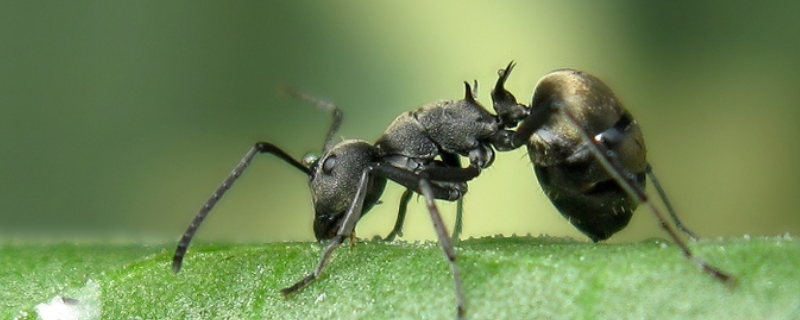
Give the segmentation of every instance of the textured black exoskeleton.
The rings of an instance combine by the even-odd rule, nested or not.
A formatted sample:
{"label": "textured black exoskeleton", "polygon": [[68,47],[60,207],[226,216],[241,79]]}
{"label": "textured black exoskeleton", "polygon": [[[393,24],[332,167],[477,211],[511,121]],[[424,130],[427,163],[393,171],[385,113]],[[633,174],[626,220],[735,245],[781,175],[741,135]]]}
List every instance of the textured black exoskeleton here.
{"label": "textured black exoskeleton", "polygon": [[[503,87],[513,67],[513,62],[501,71],[492,93],[494,116],[476,101],[472,87],[465,81],[465,97],[460,100],[441,100],[399,115],[374,144],[361,140],[346,140],[334,144],[333,139],[342,121],[342,114],[336,106],[295,91],[289,92],[333,113],[333,123],[328,132],[321,157],[297,161],[276,146],[266,142],[257,142],[202,207],[182,237],[173,258],[173,270],[178,273],[192,237],[211,209],[242,173],[258,153],[274,154],[308,176],[315,216],[313,229],[317,240],[329,240],[314,271],[293,285],[280,291],[286,295],[297,291],[320,277],[335,250],[353,233],[358,220],[378,201],[389,179],[407,188],[401,199],[397,222],[388,239],[400,233],[407,204],[414,192],[423,195],[440,244],[451,268],[457,303],[457,319],[463,319],[466,311],[453,245],[434,200],[458,201],[467,193],[467,182],[480,175],[481,171],[491,165],[496,151],[506,151],[526,146],[540,184],[559,211],[575,226],[594,241],[604,240],[627,225],[633,211],[639,204],[647,205],[688,258],[721,280],[732,280],[731,276],[707,264],[691,253],[644,192],[645,175],[649,175],[679,228],[694,238],[679,222],[645,159],[644,141],[637,122],[621,105],[611,90],[595,77],[575,70],[557,70],[545,76],[536,87],[530,107],[520,103]],[[460,156],[470,160],[466,167],[461,167]],[[460,226],[460,208],[457,222]]]}

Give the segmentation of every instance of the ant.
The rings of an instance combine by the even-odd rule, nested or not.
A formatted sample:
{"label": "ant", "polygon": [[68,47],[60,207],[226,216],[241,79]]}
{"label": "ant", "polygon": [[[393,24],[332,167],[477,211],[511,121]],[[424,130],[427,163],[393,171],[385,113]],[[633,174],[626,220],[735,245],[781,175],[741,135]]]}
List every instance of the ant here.
{"label": "ant", "polygon": [[[308,176],[315,216],[313,226],[317,240],[329,240],[314,271],[293,285],[281,290],[284,295],[294,293],[320,277],[335,250],[353,233],[357,221],[379,201],[387,181],[391,180],[405,187],[396,224],[387,240],[400,233],[407,204],[413,192],[423,195],[439,242],[450,266],[455,289],[458,319],[463,319],[466,312],[454,247],[434,200],[460,201],[467,190],[467,183],[492,164],[496,151],[508,151],[526,145],[539,182],[557,209],[575,226],[594,241],[604,240],[627,225],[634,209],[641,203],[648,207],[687,257],[720,280],[732,281],[733,277],[695,257],[644,193],[645,174],[650,176],[677,227],[693,238],[697,237],[680,223],[646,160],[642,135],[637,123],[618,101],[611,90],[598,79],[586,73],[568,69],[557,70],[543,77],[537,85],[530,106],[517,103],[516,98],[503,87],[514,66],[513,61],[499,71],[499,77],[491,94],[496,115],[488,112],[475,98],[475,93],[469,83],[465,82],[465,97],[460,100],[439,100],[399,115],[374,145],[362,140],[346,140],[334,144],[333,139],[342,122],[342,113],[337,106],[294,90],[286,91],[333,114],[333,122],[328,131],[321,156],[296,160],[275,145],[267,142],[257,142],[201,208],[181,238],[173,258],[173,270],[178,273],[192,237],[213,207],[259,153],[273,154]],[[469,158],[469,164],[462,169],[459,157]],[[456,226],[460,225],[461,210],[459,205]]]}

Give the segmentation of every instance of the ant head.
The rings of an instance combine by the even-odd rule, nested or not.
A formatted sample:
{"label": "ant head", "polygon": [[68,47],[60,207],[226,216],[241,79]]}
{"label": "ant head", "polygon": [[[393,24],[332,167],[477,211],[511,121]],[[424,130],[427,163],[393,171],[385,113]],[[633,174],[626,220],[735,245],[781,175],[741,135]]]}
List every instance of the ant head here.
{"label": "ant head", "polygon": [[497,72],[499,77],[494,88],[491,93],[494,110],[505,128],[509,128],[516,127],[517,123],[523,120],[529,114],[529,108],[526,106],[518,103],[513,95],[503,87],[515,64],[512,60],[505,69],[501,69]]}
{"label": "ant head", "polygon": [[[377,160],[378,156],[374,147],[367,142],[358,140],[347,140],[333,146],[319,158],[312,167],[312,174],[309,182],[315,214],[314,223],[314,232],[317,239],[322,240],[333,238],[340,228],[347,212],[350,208],[361,185],[361,177],[369,165]],[[386,180],[368,175],[363,206],[360,215],[366,213],[378,200],[385,186]]]}

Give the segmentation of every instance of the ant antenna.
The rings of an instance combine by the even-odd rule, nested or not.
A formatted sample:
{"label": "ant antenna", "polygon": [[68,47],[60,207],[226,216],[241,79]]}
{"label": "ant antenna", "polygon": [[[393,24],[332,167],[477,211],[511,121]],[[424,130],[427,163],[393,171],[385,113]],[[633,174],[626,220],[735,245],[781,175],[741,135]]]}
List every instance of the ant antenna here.
{"label": "ant antenna", "polygon": [[300,100],[311,104],[323,110],[331,112],[333,116],[332,124],[326,136],[322,154],[327,153],[335,144],[333,141],[336,134],[340,128],[343,117],[342,111],[334,104],[311,95],[295,88],[287,86],[282,86],[279,90],[283,93]]}

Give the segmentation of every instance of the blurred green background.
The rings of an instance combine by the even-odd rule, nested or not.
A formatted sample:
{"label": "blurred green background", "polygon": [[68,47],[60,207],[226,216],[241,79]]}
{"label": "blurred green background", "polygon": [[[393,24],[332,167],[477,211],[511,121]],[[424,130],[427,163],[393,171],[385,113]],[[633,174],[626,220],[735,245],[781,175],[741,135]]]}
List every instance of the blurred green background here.
{"label": "blurred green background", "polygon": [[[490,108],[489,91],[499,69],[513,59],[519,63],[507,86],[521,101],[527,101],[539,77],[558,67],[588,70],[608,83],[640,122],[646,135],[650,160],[686,224],[703,236],[800,234],[799,174],[800,68],[800,2],[690,1],[545,2],[373,1],[306,2],[110,1],[5,1],[0,4],[0,237],[72,237],[176,240],[202,204],[255,141],[275,142],[296,157],[320,148],[331,116],[277,92],[280,85],[290,84],[338,104],[346,114],[340,136],[375,141],[397,114],[436,99],[462,97],[462,81],[478,79],[481,101]],[[204,224],[197,239],[251,241],[312,240],[310,199],[305,176],[273,157],[260,156]],[[545,234],[584,238],[561,217],[541,192],[524,150],[500,154],[493,167],[472,183],[465,202],[465,236],[504,234]],[[359,225],[358,236],[385,235],[391,228],[402,189],[390,184],[382,201]],[[629,226],[611,241],[634,241],[665,236],[650,213],[640,209]],[[412,202],[405,239],[435,238],[422,202]],[[449,222],[454,215],[454,205],[441,204]]]}

